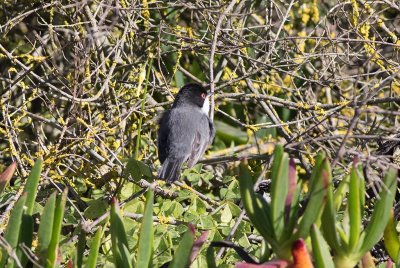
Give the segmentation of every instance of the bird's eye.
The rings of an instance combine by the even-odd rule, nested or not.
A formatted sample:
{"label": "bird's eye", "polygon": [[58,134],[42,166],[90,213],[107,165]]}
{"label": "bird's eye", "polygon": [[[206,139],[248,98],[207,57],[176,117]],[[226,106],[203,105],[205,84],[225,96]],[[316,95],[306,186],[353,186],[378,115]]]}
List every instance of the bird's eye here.
{"label": "bird's eye", "polygon": [[204,99],[206,98],[206,94],[205,93],[201,93],[201,98]]}

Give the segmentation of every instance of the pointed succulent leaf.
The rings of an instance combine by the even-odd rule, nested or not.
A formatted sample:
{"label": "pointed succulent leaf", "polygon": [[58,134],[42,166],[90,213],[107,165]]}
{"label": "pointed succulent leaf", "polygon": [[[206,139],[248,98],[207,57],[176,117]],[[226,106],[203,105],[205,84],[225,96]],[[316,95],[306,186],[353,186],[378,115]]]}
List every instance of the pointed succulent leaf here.
{"label": "pointed succulent leaf", "polygon": [[394,216],[394,211],[392,207],[390,214],[389,220],[386,227],[384,231],[384,244],[387,251],[390,257],[393,261],[397,261],[397,260],[399,256],[400,249],[400,245],[399,234],[396,229],[397,223]]}
{"label": "pointed succulent leaf", "polygon": [[145,209],[141,225],[139,241],[137,261],[137,267],[151,267],[151,262],[153,255],[154,234],[153,227],[153,206],[154,194],[153,190],[149,189],[147,193]]}
{"label": "pointed succulent leaf", "polygon": [[371,220],[365,230],[365,237],[359,252],[361,256],[366,252],[370,250],[379,240],[382,236],[387,223],[389,219],[391,208],[392,207],[397,187],[397,170],[391,167],[387,172],[385,176],[384,181],[385,186],[381,190],[379,199],[375,205],[371,218]]}
{"label": "pointed succulent leaf", "polygon": [[[13,210],[11,211],[10,218],[8,223],[4,234],[4,238],[7,242],[12,250],[14,250],[17,248],[21,230],[20,229],[22,222],[24,213],[26,209],[25,205],[27,197],[24,193],[18,200],[15,204]],[[6,262],[8,257],[7,250],[3,248],[2,251],[1,258],[0,267],[5,267]]]}
{"label": "pointed succulent leaf", "polygon": [[42,168],[42,162],[44,162],[40,159],[38,159],[35,163],[28,177],[23,191],[27,193],[27,198],[26,202],[27,212],[28,215],[32,215],[36,197],[37,193],[38,186],[40,178],[40,176]]}
{"label": "pointed succulent leaf", "polygon": [[360,235],[361,229],[361,221],[362,217],[361,213],[360,190],[359,192],[360,184],[360,179],[357,173],[357,161],[355,158],[350,174],[349,196],[348,201],[349,229],[350,229],[349,236],[349,250],[352,252],[356,247],[358,243]]}
{"label": "pointed succulent leaf", "polygon": [[193,226],[189,226],[188,230],[186,231],[181,240],[176,250],[172,261],[168,267],[173,268],[188,267],[190,262],[190,256],[194,242],[194,228]]}
{"label": "pointed succulent leaf", "polygon": [[312,248],[313,256],[316,266],[316,267],[327,268],[335,268],[332,258],[329,251],[329,247],[318,228],[314,223],[311,230],[311,236]]}
{"label": "pointed succulent leaf", "polygon": [[59,250],[59,244],[61,233],[62,224],[64,215],[66,201],[67,197],[68,190],[66,187],[60,197],[58,197],[56,201],[54,218],[53,223],[52,234],[49,245],[48,250],[46,264],[46,268],[54,268],[58,265],[57,262]]}
{"label": "pointed succulent leaf", "polygon": [[276,236],[278,240],[282,237],[283,233],[284,222],[285,212],[285,201],[288,191],[288,182],[289,162],[287,153],[282,153],[280,147],[278,145],[274,155],[274,159],[273,170],[271,180],[271,218]]}

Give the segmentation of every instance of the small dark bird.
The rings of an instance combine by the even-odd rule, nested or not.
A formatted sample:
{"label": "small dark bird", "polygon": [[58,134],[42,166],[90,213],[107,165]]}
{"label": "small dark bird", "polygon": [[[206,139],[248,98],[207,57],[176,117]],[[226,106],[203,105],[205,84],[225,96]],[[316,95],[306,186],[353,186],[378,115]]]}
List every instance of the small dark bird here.
{"label": "small dark bird", "polygon": [[188,84],[181,88],[175,99],[172,108],[164,113],[159,121],[158,142],[158,153],[159,159],[162,165],[158,173],[159,178],[171,183],[179,179],[182,166],[186,161],[189,168],[194,166],[202,156],[207,148],[212,142],[215,135],[215,129],[213,123],[209,117],[209,96],[206,90],[201,85],[195,84]]}

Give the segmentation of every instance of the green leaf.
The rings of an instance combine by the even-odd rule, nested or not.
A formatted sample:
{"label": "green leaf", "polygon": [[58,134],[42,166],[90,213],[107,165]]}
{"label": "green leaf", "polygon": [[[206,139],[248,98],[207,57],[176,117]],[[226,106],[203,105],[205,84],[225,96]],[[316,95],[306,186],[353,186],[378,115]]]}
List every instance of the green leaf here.
{"label": "green leaf", "polygon": [[26,213],[29,215],[32,215],[33,210],[36,197],[37,193],[38,183],[39,185],[40,176],[42,168],[42,162],[44,162],[40,159],[38,159],[35,163],[28,177],[23,191],[27,193],[27,197],[26,204],[27,209]]}
{"label": "green leaf", "polygon": [[[101,227],[99,227],[94,237],[90,246],[90,249],[88,257],[86,263],[86,268],[96,268],[97,266],[97,262],[99,250],[103,236],[105,228]],[[107,219],[107,222],[104,224],[106,225],[108,221]]]}
{"label": "green leaf", "polygon": [[94,220],[102,215],[106,212],[109,205],[107,203],[104,199],[98,199],[96,200],[92,200],[88,202],[89,206],[85,209],[84,214],[85,218]]}
{"label": "green leaf", "polygon": [[16,166],[16,162],[14,162],[9,166],[7,167],[5,171],[3,171],[0,175],[0,194],[2,193],[8,184],[11,179],[13,174],[15,171],[17,164]]}
{"label": "green leaf", "polygon": [[86,244],[86,232],[82,229],[81,229],[79,234],[78,241],[76,247],[76,266],[78,267],[82,267],[83,260]]}
{"label": "green leaf", "polygon": [[176,268],[189,267],[190,261],[190,256],[192,249],[194,241],[194,231],[190,225],[187,231],[186,231],[181,240],[178,247],[175,251],[175,253],[172,261],[168,267],[171,268]]}
{"label": "green leaf", "polygon": [[314,223],[311,229],[311,236],[312,248],[313,256],[316,267],[323,268],[335,268],[332,258],[329,251],[329,247],[318,228]]}
{"label": "green leaf", "polygon": [[224,223],[229,223],[232,219],[232,214],[228,205],[227,205],[222,209],[221,218],[221,222]]}
{"label": "green leaf", "polygon": [[362,217],[364,215],[365,201],[365,183],[365,179],[363,175],[363,169],[362,165],[357,165],[357,175],[359,179],[359,185],[360,207],[360,211]]}
{"label": "green leaf", "polygon": [[335,211],[339,211],[340,207],[343,205],[343,201],[346,196],[347,191],[348,192],[350,177],[349,175],[346,175],[339,184],[339,185],[336,189],[335,193],[333,195],[334,205]]}
{"label": "green leaf", "polygon": [[395,262],[397,261],[399,255],[400,249],[400,244],[399,235],[396,229],[397,223],[398,223],[395,219],[394,215],[394,211],[395,210],[391,209],[389,220],[386,227],[384,231],[384,244],[387,251],[391,259]]}
{"label": "green leaf", "polygon": [[[343,250],[339,241],[339,238],[336,227],[336,211],[334,202],[333,191],[333,186],[331,182],[327,188],[326,204],[321,218],[321,228],[325,239],[329,245],[331,249],[333,249],[335,253],[341,253]],[[325,160],[326,169],[330,177],[331,173],[330,167]]]}
{"label": "green leaf", "polygon": [[153,211],[154,193],[152,189],[149,189],[147,193],[146,203],[140,231],[139,244],[138,248],[137,263],[136,267],[152,267],[152,262],[154,242],[153,219]]}
{"label": "green leaf", "polygon": [[113,197],[110,215],[110,230],[111,234],[112,248],[114,260],[116,267],[128,267],[126,268],[132,267],[131,259],[128,249],[127,251],[128,246],[128,242],[125,229],[122,218],[120,212],[118,201]]}
{"label": "green leaf", "polygon": [[46,203],[42,214],[40,218],[40,223],[38,233],[38,245],[37,249],[40,254],[44,254],[47,251],[52,235],[53,226],[55,210],[57,192],[53,192],[50,196]]}
{"label": "green leaf", "polygon": [[[11,249],[15,250],[18,244],[19,239],[20,235],[20,228],[22,224],[23,215],[26,208],[25,206],[27,195],[24,193],[15,204],[11,212],[9,221],[4,234],[4,238],[8,243]],[[3,248],[2,251],[2,258],[0,263],[0,267],[5,267],[6,262],[8,257],[7,250]]]}
{"label": "green leaf", "polygon": [[352,170],[351,169],[350,176],[349,194],[348,203],[348,208],[350,228],[349,241],[349,251],[352,252],[356,247],[359,240],[361,228],[361,216],[362,218],[361,212],[360,205],[361,207],[360,200],[360,190],[359,192],[360,184],[360,179],[357,174],[357,164],[355,159]]}
{"label": "green leaf", "polygon": [[141,181],[139,180],[143,178],[141,177],[144,176],[147,178],[152,178],[153,176],[150,167],[142,162],[132,157],[128,161],[126,168],[129,173],[136,182]]}
{"label": "green leaf", "polygon": [[[42,160],[38,159],[35,163],[29,175],[25,184],[24,190],[27,194],[27,199],[25,205],[27,209],[25,215],[23,215],[23,219],[21,229],[20,238],[19,242],[25,244],[29,248],[31,247],[33,238],[33,225],[34,225],[32,216],[35,205],[35,201],[42,167]],[[16,254],[20,261],[23,266],[25,266],[28,260],[27,256],[23,252],[22,250],[18,248]]]}
{"label": "green leaf", "polygon": [[57,198],[55,208],[54,219],[53,223],[52,234],[48,249],[48,253],[47,257],[46,266],[48,268],[53,268],[57,266],[57,260],[60,237],[63,219],[68,190],[69,189],[65,188],[62,194]]}
{"label": "green leaf", "polygon": [[315,186],[316,182],[317,184],[320,177],[320,173],[322,163],[323,164],[326,157],[326,155],[324,151],[320,151],[317,156],[316,159],[315,165],[311,173],[310,179],[310,183],[309,187],[310,191],[311,192]]}
{"label": "green leaf", "polygon": [[248,169],[246,163],[242,162],[240,166],[239,185],[242,200],[247,214],[251,221],[254,226],[260,233],[270,244],[277,245],[277,242],[275,237],[274,230],[270,217],[270,211],[268,203],[261,197],[254,192],[252,178]]}
{"label": "green leaf", "polygon": [[316,222],[321,213],[324,206],[328,187],[331,183],[331,178],[329,162],[325,159],[318,169],[314,178],[315,182],[310,182],[314,185],[311,190],[305,211],[300,221],[298,228],[298,232],[296,238],[300,237],[305,239],[308,235],[310,231],[311,225]]}
{"label": "green leaf", "polygon": [[288,192],[285,203],[285,224],[284,235],[282,241],[289,239],[293,235],[293,231],[295,227],[298,220],[299,200],[300,196],[301,186],[297,181],[296,165],[293,159],[290,159],[289,164],[289,173],[288,180],[289,178],[288,186]]}
{"label": "green leaf", "polygon": [[365,231],[365,237],[362,245],[359,252],[361,256],[366,252],[370,250],[379,240],[382,236],[387,223],[389,219],[391,209],[392,208],[397,186],[397,170],[391,167],[387,172],[384,179],[385,188],[383,186],[380,194],[380,198],[375,205],[374,210],[371,217],[371,220],[367,227]]}
{"label": "green leaf", "polygon": [[221,121],[216,120],[214,123],[217,131],[217,136],[222,140],[229,144],[233,141],[236,144],[244,144],[247,142],[248,138],[247,133],[239,129]]}
{"label": "green leaf", "polygon": [[273,168],[271,180],[271,217],[274,228],[275,234],[278,240],[282,237],[283,233],[285,209],[285,201],[288,191],[288,175],[289,165],[288,154],[282,152],[282,146],[277,144],[275,151]]}
{"label": "green leaf", "polygon": [[[20,229],[19,245],[20,244],[24,244],[26,247],[31,248],[32,244],[34,230],[34,226],[33,217],[24,213],[22,216],[22,223]],[[16,250],[16,256],[20,261],[22,266],[26,265],[28,261],[28,259],[26,255],[19,246]]]}

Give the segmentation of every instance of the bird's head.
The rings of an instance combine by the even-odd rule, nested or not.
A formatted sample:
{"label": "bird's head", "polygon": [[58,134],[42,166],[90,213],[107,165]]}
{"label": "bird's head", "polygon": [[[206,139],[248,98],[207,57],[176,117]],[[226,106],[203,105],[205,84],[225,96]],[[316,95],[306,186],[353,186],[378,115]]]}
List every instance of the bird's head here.
{"label": "bird's head", "polygon": [[204,113],[208,114],[209,108],[209,95],[206,89],[200,85],[199,84],[191,83],[192,84],[187,84],[181,88],[176,97],[173,105],[174,107],[187,105],[201,108]]}

